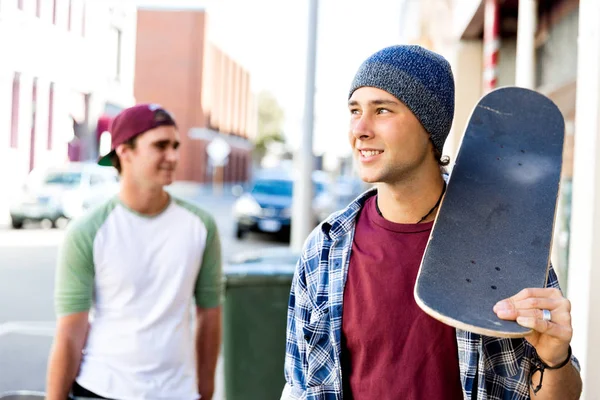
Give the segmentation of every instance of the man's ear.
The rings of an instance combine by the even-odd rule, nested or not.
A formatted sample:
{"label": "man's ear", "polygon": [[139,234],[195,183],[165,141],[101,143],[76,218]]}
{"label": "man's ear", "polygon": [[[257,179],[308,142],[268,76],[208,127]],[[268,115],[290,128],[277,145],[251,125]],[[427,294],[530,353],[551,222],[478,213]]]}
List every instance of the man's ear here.
{"label": "man's ear", "polygon": [[116,153],[118,156],[121,163],[122,164],[126,161],[130,161],[132,147],[126,144],[121,144],[115,149]]}

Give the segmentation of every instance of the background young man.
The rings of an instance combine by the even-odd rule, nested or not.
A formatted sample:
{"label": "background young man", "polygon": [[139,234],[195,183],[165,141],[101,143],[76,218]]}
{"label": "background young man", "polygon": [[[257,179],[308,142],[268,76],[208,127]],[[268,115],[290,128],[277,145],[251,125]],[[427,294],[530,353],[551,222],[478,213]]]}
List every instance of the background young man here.
{"label": "background young man", "polygon": [[[175,121],[167,111],[158,105],[140,104],[122,111],[111,125],[112,151],[98,163],[115,165],[121,175],[120,195],[72,223],[66,234],[57,266],[55,300],[58,324],[48,368],[47,400],[65,400],[71,390],[75,396],[118,399],[199,399],[212,399],[215,370],[220,345],[222,284],[220,242],[214,218],[198,207],[169,195],[163,187],[172,183],[179,156],[179,135]],[[192,330],[190,312],[194,299],[197,318],[195,336]]]}

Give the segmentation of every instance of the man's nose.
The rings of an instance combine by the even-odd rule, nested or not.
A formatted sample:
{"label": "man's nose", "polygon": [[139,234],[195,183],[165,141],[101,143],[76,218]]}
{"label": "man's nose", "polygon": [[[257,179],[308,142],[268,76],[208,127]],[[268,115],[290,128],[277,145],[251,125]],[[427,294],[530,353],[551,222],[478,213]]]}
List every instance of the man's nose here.
{"label": "man's nose", "polygon": [[364,114],[359,118],[355,120],[352,126],[352,133],[355,138],[362,140],[367,139],[373,136],[372,121],[370,117]]}
{"label": "man's nose", "polygon": [[178,161],[180,156],[179,153],[179,149],[177,148],[170,147],[167,151],[166,157],[168,161],[172,162],[176,162]]}

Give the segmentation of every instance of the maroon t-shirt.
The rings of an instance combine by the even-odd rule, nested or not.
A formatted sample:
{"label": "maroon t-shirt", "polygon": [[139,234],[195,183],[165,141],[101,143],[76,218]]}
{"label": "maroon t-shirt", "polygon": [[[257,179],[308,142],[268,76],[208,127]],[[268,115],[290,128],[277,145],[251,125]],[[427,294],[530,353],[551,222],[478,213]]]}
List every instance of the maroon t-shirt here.
{"label": "maroon t-shirt", "polygon": [[417,306],[413,296],[414,286],[423,253],[429,237],[433,222],[417,224],[399,224],[388,221],[378,214],[376,207],[376,195],[367,200],[357,222],[347,280],[344,293],[342,328],[342,357],[344,389],[344,399],[365,400],[402,400],[463,399],[459,372],[458,355],[455,330],[430,317]]}

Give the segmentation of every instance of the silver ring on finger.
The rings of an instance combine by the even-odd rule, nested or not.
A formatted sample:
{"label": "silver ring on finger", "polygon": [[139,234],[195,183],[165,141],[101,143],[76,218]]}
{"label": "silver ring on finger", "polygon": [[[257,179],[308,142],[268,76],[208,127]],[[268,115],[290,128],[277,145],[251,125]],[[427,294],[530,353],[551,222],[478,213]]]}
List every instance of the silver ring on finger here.
{"label": "silver ring on finger", "polygon": [[542,320],[551,322],[552,320],[551,312],[549,310],[545,309],[544,309],[540,311],[542,311]]}

